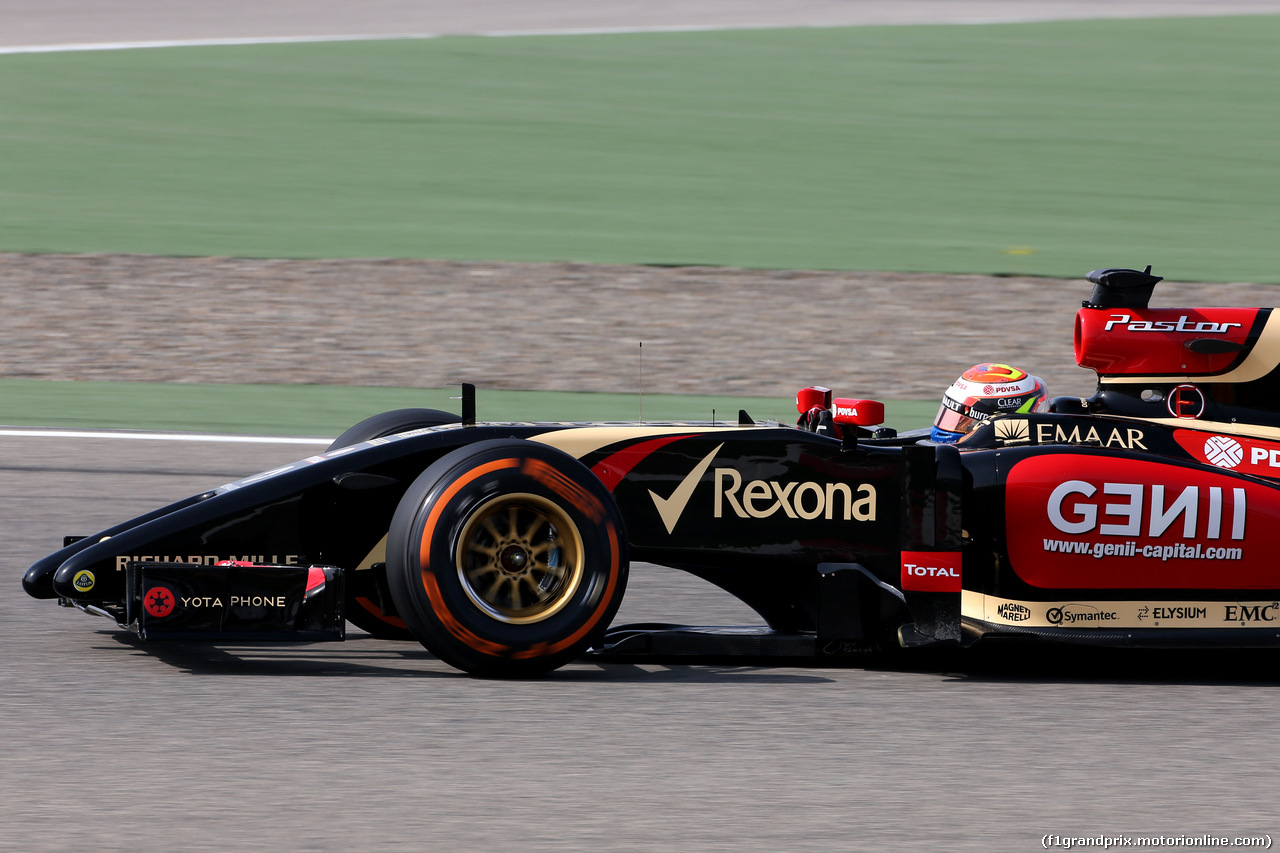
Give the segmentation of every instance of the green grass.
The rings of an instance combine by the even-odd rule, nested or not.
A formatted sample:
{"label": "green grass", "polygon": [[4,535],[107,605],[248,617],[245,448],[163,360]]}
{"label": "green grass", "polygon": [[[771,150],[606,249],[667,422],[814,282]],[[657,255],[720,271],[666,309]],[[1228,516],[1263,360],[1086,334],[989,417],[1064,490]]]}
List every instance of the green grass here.
{"label": "green grass", "polygon": [[[459,412],[458,388],[422,389],[292,385],[214,385],[114,382],[53,382],[0,379],[0,424],[8,426],[44,426],[205,431],[239,433],[334,436],[365,417],[395,408],[422,407]],[[759,420],[772,418],[791,423],[796,417],[793,400],[780,398],[647,395],[588,393],[477,390],[478,420],[639,420],[712,419],[736,420],[740,407]],[[887,422],[902,429],[929,425],[937,408],[937,401],[888,402]]]}
{"label": "green grass", "polygon": [[216,47],[0,56],[0,250],[302,257],[380,256],[1034,274],[1076,276],[1098,266],[1154,264],[1165,275],[1182,279],[1280,281],[1274,250],[1280,180],[1280,16],[970,26],[888,27]]}

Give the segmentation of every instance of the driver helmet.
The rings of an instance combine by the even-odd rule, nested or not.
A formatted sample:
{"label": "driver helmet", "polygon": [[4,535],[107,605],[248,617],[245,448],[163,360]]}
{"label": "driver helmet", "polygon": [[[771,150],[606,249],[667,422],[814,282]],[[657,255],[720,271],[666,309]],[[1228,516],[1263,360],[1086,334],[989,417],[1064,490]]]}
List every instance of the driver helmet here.
{"label": "driver helmet", "polygon": [[1048,398],[1046,386],[1040,378],[1007,364],[983,363],[974,366],[964,372],[946,391],[931,431],[930,440],[940,443],[953,443],[970,433],[994,415],[1020,413],[1040,412],[1048,410]]}

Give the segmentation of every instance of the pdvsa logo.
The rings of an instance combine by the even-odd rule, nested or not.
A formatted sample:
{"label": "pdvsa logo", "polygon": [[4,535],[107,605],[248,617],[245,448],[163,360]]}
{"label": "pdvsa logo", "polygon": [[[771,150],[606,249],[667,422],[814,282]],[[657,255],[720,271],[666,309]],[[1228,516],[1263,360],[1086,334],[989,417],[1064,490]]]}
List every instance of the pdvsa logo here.
{"label": "pdvsa logo", "polygon": [[1207,460],[1212,464],[1222,468],[1233,469],[1242,462],[1244,454],[1241,444],[1236,440],[1226,436],[1216,435],[1206,440],[1204,446],[1204,453]]}

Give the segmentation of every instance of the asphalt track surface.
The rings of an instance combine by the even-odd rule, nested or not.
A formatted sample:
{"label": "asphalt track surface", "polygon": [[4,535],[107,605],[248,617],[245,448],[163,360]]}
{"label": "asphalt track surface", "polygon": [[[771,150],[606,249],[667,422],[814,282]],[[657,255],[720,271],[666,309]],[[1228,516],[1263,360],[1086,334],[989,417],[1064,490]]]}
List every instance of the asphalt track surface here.
{"label": "asphalt track surface", "polygon": [[[1143,654],[994,649],[835,668],[733,664],[574,664],[543,680],[521,683],[480,681],[456,673],[414,645],[377,641],[354,632],[346,643],[271,647],[198,644],[138,645],[104,621],[23,596],[19,574],[69,533],[82,533],[308,452],[295,446],[0,437],[0,556],[9,587],[0,604],[7,639],[0,674],[0,850],[707,850],[1039,850],[1042,835],[1276,833],[1279,653]],[[6,44],[296,35],[288,26],[305,19],[312,34],[445,31],[446,24],[403,16],[412,4],[364,3],[359,23],[336,4],[259,3],[186,5],[190,18],[165,18],[166,4],[120,0],[87,8],[82,2],[0,2]],[[620,619],[735,623],[752,617],[731,599],[675,572],[638,564]],[[559,2],[522,27],[544,29],[713,23],[729,3],[689,3],[699,19],[596,15],[628,5]],[[1000,18],[1014,3],[895,3]],[[423,3],[411,8],[462,15],[508,5]],[[790,10],[886,9],[890,3],[793,3]],[[518,9],[458,31],[513,30]],[[1173,3],[1114,3],[1170,15]],[[735,3],[763,14],[775,4]],[[1105,4],[1074,4],[1081,17]]]}
{"label": "asphalt track surface", "polygon": [[[993,649],[819,668],[744,662],[616,664],[577,662],[541,681],[517,683],[478,680],[457,673],[414,644],[377,641],[355,630],[345,643],[295,645],[141,644],[106,621],[24,596],[19,572],[70,533],[88,533],[144,510],[313,452],[298,446],[4,436],[0,441],[0,554],[8,580],[0,611],[7,639],[0,675],[0,848],[19,850],[670,850],[1034,849],[1044,833],[1161,832],[1172,834],[1274,832],[1280,652],[1150,654]],[[755,621],[749,611],[719,591],[671,570],[638,563],[619,620],[733,624]]]}

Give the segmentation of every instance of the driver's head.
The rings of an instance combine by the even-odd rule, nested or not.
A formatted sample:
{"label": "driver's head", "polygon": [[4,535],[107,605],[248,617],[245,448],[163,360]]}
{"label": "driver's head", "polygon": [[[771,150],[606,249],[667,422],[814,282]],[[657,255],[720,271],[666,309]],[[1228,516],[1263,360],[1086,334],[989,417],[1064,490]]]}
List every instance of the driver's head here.
{"label": "driver's head", "polygon": [[1009,364],[983,363],[974,366],[964,372],[946,391],[931,432],[931,440],[941,443],[953,443],[974,430],[993,415],[1044,411],[1048,408],[1047,392],[1044,382],[1039,378]]}

